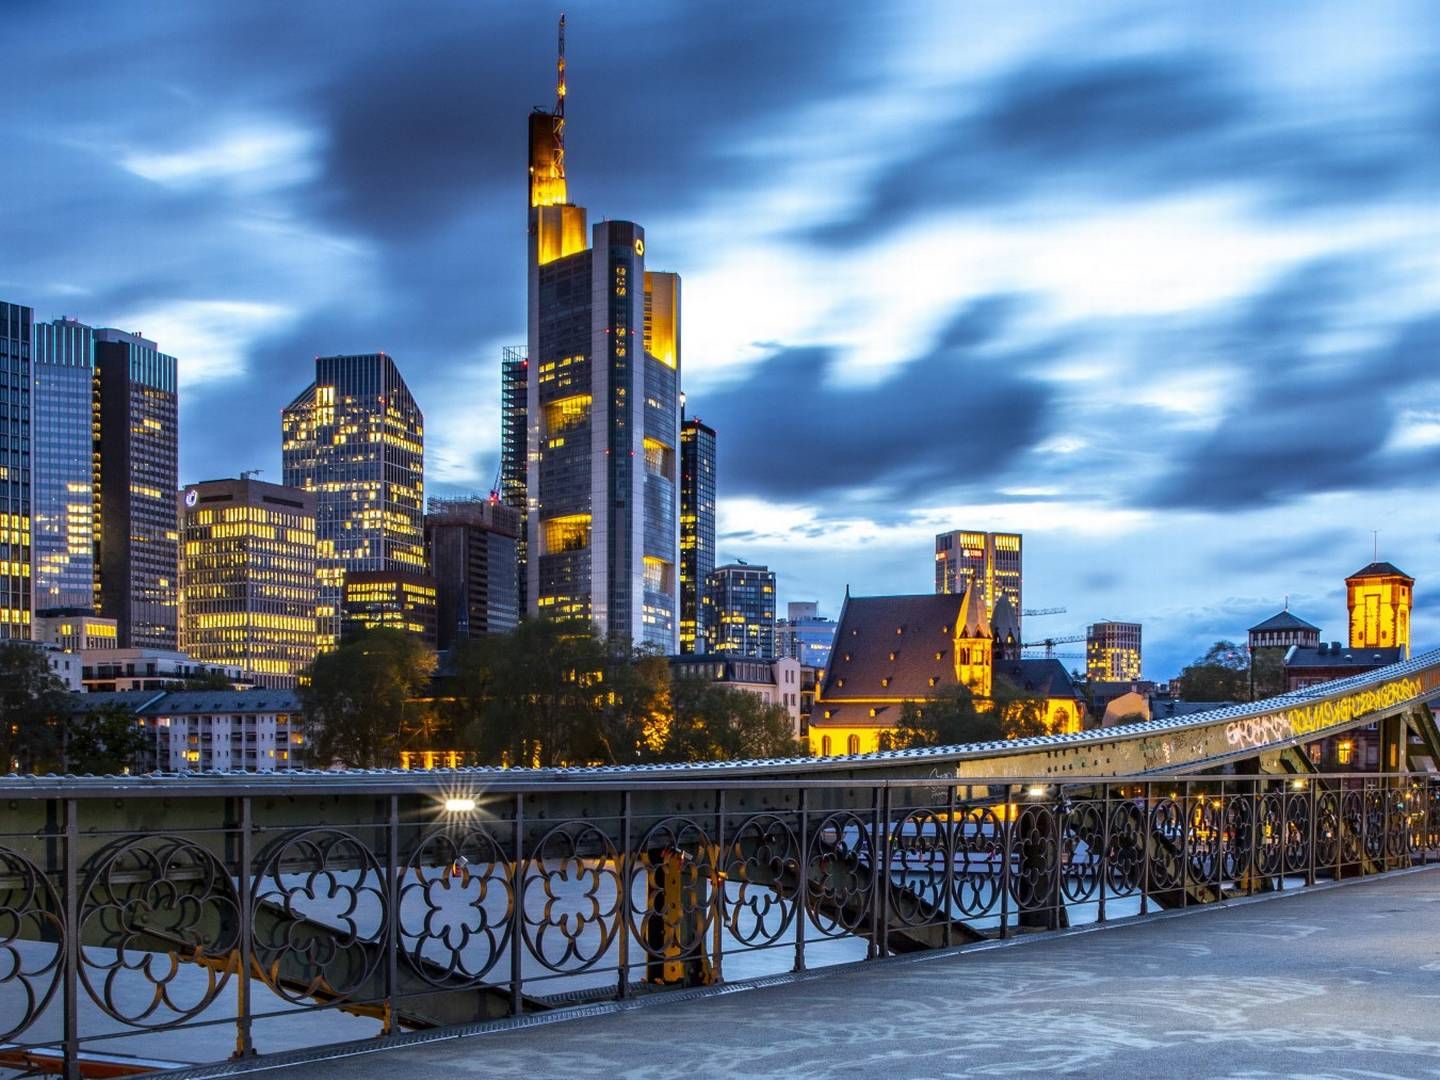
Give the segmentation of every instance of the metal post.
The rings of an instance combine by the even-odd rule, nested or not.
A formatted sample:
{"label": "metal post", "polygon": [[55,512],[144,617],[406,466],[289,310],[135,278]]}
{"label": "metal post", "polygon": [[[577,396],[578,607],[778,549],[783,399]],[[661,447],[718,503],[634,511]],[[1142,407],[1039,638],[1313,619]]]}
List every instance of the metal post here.
{"label": "metal post", "polygon": [[387,920],[384,928],[386,961],[385,980],[386,1004],[381,1036],[393,1035],[397,1030],[396,1011],[396,996],[398,985],[398,942],[400,921],[398,912],[399,894],[397,876],[399,865],[399,839],[398,796],[392,794],[388,799],[388,810],[386,828],[386,858],[385,880]]}
{"label": "metal post", "polygon": [[1104,784],[1102,792],[1101,846],[1098,861],[1094,856],[1094,851],[1088,853],[1088,857],[1098,876],[1098,898],[1097,921],[1101,923],[1105,922],[1106,904],[1105,890],[1111,839],[1110,828],[1110,784]]}
{"label": "metal post", "polygon": [[717,809],[716,818],[717,833],[713,845],[714,854],[712,872],[713,963],[711,981],[718,984],[723,981],[723,939],[725,904],[724,900],[725,876],[723,870],[726,801],[724,789],[717,791],[716,802]]}
{"label": "metal post", "polygon": [[1011,884],[1011,872],[1013,829],[1009,820],[1012,801],[1012,786],[1007,784],[1004,789],[1005,797],[998,825],[1001,831],[1002,864],[1001,869],[1001,918],[999,935],[1002,940],[1008,938],[1009,905]]}
{"label": "metal post", "polygon": [[1141,859],[1142,857],[1140,896],[1140,912],[1142,916],[1148,914],[1148,894],[1150,890],[1150,851],[1153,838],[1153,820],[1152,816],[1153,798],[1153,782],[1147,781],[1144,788],[1144,799],[1141,826]]}
{"label": "metal post", "polygon": [[1249,871],[1246,891],[1249,896],[1259,891],[1257,882],[1259,865],[1258,860],[1260,848],[1260,828],[1258,790],[1260,781],[1251,779],[1250,808],[1251,815],[1250,824],[1250,842]]}
{"label": "metal post", "polygon": [[[1389,836],[1390,808],[1392,785],[1392,781],[1382,772],[1382,781],[1379,788],[1379,795],[1382,802],[1382,824],[1381,853],[1381,872],[1389,871],[1390,867]],[[1382,725],[1382,732],[1388,724],[1386,720]],[[1384,752],[1388,754],[1389,746],[1384,746]],[[1382,763],[1382,771],[1385,767],[1385,763]]]}
{"label": "metal post", "polygon": [[511,1016],[520,1016],[523,1012],[522,985],[523,981],[522,951],[524,947],[524,826],[523,793],[517,791],[515,796],[513,826],[511,937]]}
{"label": "metal post", "polygon": [[628,875],[630,865],[631,831],[631,792],[627,789],[622,793],[620,865],[619,870],[620,894],[619,901],[620,923],[618,933],[618,961],[617,996],[622,1000],[629,995],[629,944],[631,912],[631,884]]}
{"label": "metal post", "polygon": [[802,787],[799,794],[799,851],[797,859],[796,917],[795,972],[802,972],[806,970],[805,947],[806,943],[806,925],[808,918],[808,789]]}
{"label": "metal post", "polygon": [[954,887],[954,863],[957,845],[956,819],[956,789],[954,785],[947,785],[947,807],[945,829],[945,841],[942,845],[945,859],[945,867],[943,881],[944,890],[942,911],[944,916],[944,947],[949,948],[953,946],[953,926],[954,918],[952,910]]}
{"label": "metal post", "polygon": [[1182,909],[1188,907],[1190,821],[1191,816],[1190,807],[1190,781],[1186,780],[1183,784],[1181,796],[1181,869],[1180,877],[1181,905]]}
{"label": "metal post", "polygon": [[78,1021],[79,1000],[78,985],[81,928],[79,924],[79,864],[77,802],[73,799],[65,799],[63,803],[64,855],[63,878],[63,897],[65,925],[63,964],[63,1040],[64,1074],[66,1080],[80,1080]]}
{"label": "metal post", "polygon": [[1319,783],[1314,780],[1306,780],[1309,806],[1308,821],[1308,847],[1306,863],[1306,886],[1313,886],[1316,882],[1316,872],[1318,860],[1317,838],[1318,818],[1318,805]]}
{"label": "metal post", "polygon": [[1052,814],[1054,822],[1053,834],[1054,850],[1054,882],[1052,890],[1052,902],[1048,925],[1050,930],[1059,929],[1062,924],[1062,919],[1064,892],[1063,888],[1064,872],[1064,790],[1063,785],[1056,785]]}
{"label": "metal post", "polygon": [[1369,778],[1362,776],[1361,780],[1360,821],[1360,840],[1358,858],[1358,876],[1365,876],[1366,862],[1368,855],[1368,810]]}
{"label": "metal post", "polygon": [[879,957],[888,956],[888,935],[889,899],[891,880],[891,837],[892,789],[887,785],[877,791],[879,829],[878,876],[876,880],[875,906],[876,910],[876,943]]}
{"label": "metal post", "polygon": [[237,878],[240,904],[237,985],[238,1008],[235,1057],[244,1058],[255,1054],[252,1033],[252,1015],[253,1011],[251,977],[254,960],[252,893],[252,852],[253,809],[250,797],[242,796],[239,800],[239,825]]}

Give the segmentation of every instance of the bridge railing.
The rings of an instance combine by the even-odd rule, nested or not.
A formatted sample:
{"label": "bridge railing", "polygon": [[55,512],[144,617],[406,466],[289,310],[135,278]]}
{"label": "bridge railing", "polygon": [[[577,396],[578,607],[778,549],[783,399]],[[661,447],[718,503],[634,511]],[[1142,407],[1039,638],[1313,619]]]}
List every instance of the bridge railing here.
{"label": "bridge railing", "polygon": [[97,781],[0,782],[0,1072],[134,1070],[466,1024],[556,1008],[1102,921],[1411,867],[1440,852],[1440,785],[1427,774],[1002,780],[783,780],[722,783],[503,781],[472,790],[458,777],[348,780],[342,773],[287,787],[249,782],[128,786]]}

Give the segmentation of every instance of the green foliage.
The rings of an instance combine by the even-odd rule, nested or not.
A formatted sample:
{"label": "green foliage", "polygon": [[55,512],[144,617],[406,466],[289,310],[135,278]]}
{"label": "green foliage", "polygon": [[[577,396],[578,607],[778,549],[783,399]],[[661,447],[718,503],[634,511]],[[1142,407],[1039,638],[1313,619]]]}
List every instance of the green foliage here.
{"label": "green foliage", "polygon": [[1248,650],[1231,642],[1222,640],[1217,642],[1201,657],[1184,669],[1178,679],[1180,699],[1188,701],[1242,701],[1250,699]]}
{"label": "green foliage", "polygon": [[1118,717],[1113,721],[1112,726],[1119,726],[1146,722],[1147,718],[1143,712],[1131,712]]}
{"label": "green foliage", "polygon": [[103,775],[126,772],[146,746],[147,742],[144,731],[137,723],[133,711],[117,703],[107,703],[99,708],[72,716],[66,725],[64,743],[65,768],[67,772]]}
{"label": "green foliage", "polygon": [[0,771],[28,773],[54,771],[62,767],[62,737],[64,722],[69,712],[70,696],[61,680],[51,672],[43,652],[23,642],[0,643]]}
{"label": "green foliage", "polygon": [[180,684],[179,688],[185,690],[233,690],[233,683],[220,671],[208,670],[185,679]]}
{"label": "green foliage", "polygon": [[434,655],[413,636],[391,629],[374,629],[317,658],[312,667],[310,685],[301,687],[300,694],[312,750],[311,763],[321,768],[334,761],[350,767],[364,768],[397,765],[405,731],[417,721],[416,711],[424,707],[410,703],[428,681],[435,664]]}
{"label": "green foliage", "polygon": [[1284,693],[1288,687],[1284,664],[1284,655],[1287,650],[1283,647],[1267,647],[1254,650],[1251,655],[1251,665],[1250,672],[1252,697],[1256,700]]}
{"label": "green foliage", "polygon": [[801,752],[794,736],[790,718],[781,706],[765,703],[755,694],[699,678],[678,678],[671,685],[672,718],[658,757],[665,761],[710,761],[795,756]]}
{"label": "green foliage", "polygon": [[983,707],[977,705],[971,692],[964,686],[950,687],[922,702],[905,701],[889,745],[895,749],[972,744],[1044,734],[1044,702],[1040,699],[1026,695],[1003,680],[997,679],[992,689],[992,700]]}

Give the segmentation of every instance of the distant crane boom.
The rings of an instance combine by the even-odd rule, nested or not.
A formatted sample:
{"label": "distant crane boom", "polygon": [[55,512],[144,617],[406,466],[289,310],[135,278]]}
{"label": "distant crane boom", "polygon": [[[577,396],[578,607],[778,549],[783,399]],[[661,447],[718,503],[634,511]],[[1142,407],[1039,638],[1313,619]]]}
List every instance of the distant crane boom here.
{"label": "distant crane boom", "polygon": [[1021,611],[1022,616],[1042,616],[1067,613],[1067,608],[1063,607],[1050,607],[1046,608],[1026,608]]}

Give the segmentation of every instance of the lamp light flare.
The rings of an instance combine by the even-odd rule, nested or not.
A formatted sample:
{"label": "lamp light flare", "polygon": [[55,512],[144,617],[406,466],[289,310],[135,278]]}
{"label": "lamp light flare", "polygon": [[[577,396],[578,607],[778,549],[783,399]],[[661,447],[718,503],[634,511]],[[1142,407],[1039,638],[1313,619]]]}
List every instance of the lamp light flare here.
{"label": "lamp light flare", "polygon": [[451,797],[444,800],[444,810],[448,813],[469,813],[475,811],[477,804],[475,798],[461,797]]}

